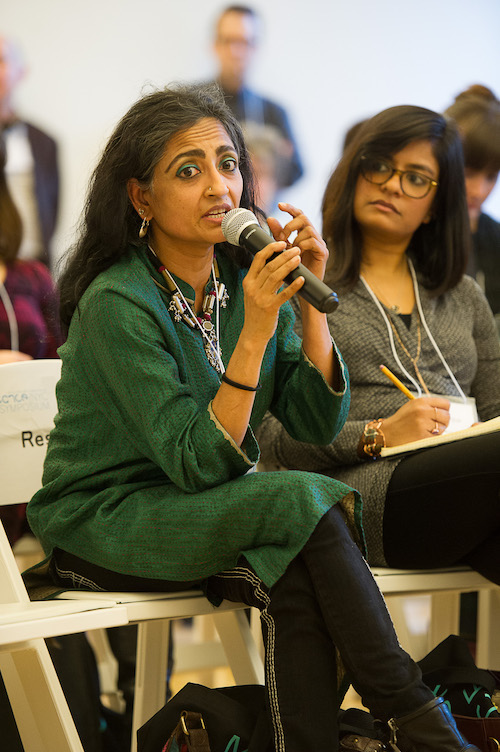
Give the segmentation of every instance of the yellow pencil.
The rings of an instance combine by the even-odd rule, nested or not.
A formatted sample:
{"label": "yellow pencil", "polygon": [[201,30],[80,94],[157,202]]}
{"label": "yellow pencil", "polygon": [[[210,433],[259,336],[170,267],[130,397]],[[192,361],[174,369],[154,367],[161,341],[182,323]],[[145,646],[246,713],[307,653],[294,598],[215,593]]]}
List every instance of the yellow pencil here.
{"label": "yellow pencil", "polygon": [[380,369],[384,374],[384,375],[388,377],[391,382],[410,399],[415,399],[415,397],[408,389],[388,368],[383,365],[380,365]]}

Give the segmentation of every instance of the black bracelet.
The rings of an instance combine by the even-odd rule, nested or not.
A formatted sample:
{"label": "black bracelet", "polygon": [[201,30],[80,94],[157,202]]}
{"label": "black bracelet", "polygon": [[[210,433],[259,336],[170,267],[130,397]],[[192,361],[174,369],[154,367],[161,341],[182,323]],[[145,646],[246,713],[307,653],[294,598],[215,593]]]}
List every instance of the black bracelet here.
{"label": "black bracelet", "polygon": [[221,377],[221,381],[226,383],[235,388],[247,391],[255,392],[261,388],[260,382],[254,387],[249,386],[241,384],[237,382],[233,381],[227,377],[225,373]]}

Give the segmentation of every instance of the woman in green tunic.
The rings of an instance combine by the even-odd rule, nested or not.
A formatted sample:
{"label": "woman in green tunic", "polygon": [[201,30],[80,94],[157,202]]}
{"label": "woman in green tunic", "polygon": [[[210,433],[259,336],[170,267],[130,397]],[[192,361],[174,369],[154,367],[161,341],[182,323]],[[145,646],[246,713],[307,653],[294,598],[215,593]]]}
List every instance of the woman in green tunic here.
{"label": "woman in green tunic", "polygon": [[256,210],[249,159],[239,127],[214,88],[178,87],[148,95],[135,104],[117,126],[93,175],[80,237],[60,282],[62,319],[70,330],[61,350],[62,374],[57,390],[59,409],[45,464],[42,488],[29,504],[29,521],[51,559],[52,576],[57,584],[115,590],[179,590],[202,586],[214,604],[224,597],[260,608],[266,649],[266,689],[277,752],[337,749],[335,721],[338,706],[336,649],[365,704],[383,721],[392,719],[402,745],[417,745],[420,751],[461,750],[468,746],[422,680],[417,666],[399,646],[381,596],[361,554],[360,500],[350,488],[329,478],[307,473],[252,473],[260,455],[253,431],[269,408],[298,440],[329,443],[345,421],[349,400],[348,375],[329,333],[325,316],[301,298],[303,342],[293,333],[293,315],[288,300],[303,286],[302,276],[286,287],[282,280],[301,262],[322,279],[327,257],[326,246],[303,212],[285,203],[280,207],[291,216],[283,228],[275,218],[268,221],[275,239],[254,257],[225,242],[220,223],[227,212],[238,206]]}

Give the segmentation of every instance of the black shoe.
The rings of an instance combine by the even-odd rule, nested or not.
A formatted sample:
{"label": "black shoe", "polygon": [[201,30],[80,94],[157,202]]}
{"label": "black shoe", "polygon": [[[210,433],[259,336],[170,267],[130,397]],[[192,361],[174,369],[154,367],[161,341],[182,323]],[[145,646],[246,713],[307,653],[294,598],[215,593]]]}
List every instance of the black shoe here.
{"label": "black shoe", "polygon": [[478,748],[467,741],[459,731],[448,707],[442,697],[436,697],[414,712],[399,718],[392,718],[388,722],[391,732],[389,746],[400,752],[481,752]]}

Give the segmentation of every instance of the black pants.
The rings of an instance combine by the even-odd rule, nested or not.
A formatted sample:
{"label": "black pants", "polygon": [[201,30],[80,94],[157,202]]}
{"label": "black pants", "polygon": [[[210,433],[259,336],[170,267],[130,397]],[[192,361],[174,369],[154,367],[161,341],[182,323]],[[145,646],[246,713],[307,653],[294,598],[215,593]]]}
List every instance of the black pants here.
{"label": "black pants", "polygon": [[492,581],[500,585],[500,433],[493,433],[435,447],[406,457],[396,468],[388,488],[384,516],[384,552],[389,566],[405,568],[433,568],[466,563]]}
{"label": "black pants", "polygon": [[[337,648],[354,687],[375,716],[382,719],[405,714],[427,702],[433,695],[421,680],[420,670],[399,645],[383,599],[364,560],[349,533],[340,510],[335,506],[323,517],[299,556],[292,561],[284,574],[271,589],[267,588],[244,559],[232,570],[218,574],[201,583],[208,592],[235,601],[241,601],[260,609],[266,652],[266,687],[277,752],[302,752],[313,749],[331,752],[338,747],[336,720],[339,704],[336,652]],[[200,583],[163,583],[118,575],[84,563],[83,567],[71,556],[57,551],[55,559],[58,584],[74,586],[81,578],[94,580],[101,588],[113,589],[130,589],[182,590]]]}

